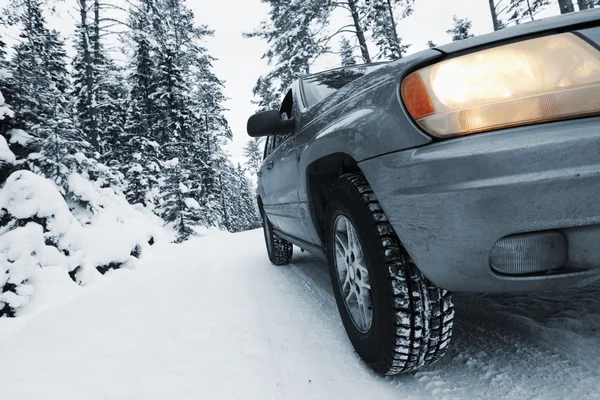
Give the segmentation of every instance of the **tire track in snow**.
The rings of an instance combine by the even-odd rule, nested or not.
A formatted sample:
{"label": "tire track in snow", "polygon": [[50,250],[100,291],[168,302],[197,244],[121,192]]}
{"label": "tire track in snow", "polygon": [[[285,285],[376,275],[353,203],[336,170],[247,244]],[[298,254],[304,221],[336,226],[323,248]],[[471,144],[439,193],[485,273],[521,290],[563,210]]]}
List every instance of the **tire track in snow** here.
{"label": "tire track in snow", "polygon": [[[266,267],[254,276],[258,292],[262,294],[260,307],[273,309],[273,303],[277,301],[285,312],[279,313],[275,310],[270,326],[264,333],[270,336],[273,343],[280,344],[276,351],[279,364],[283,364],[282,368],[287,371],[286,391],[294,398],[318,398],[343,399],[363,397],[383,399],[392,399],[397,397],[398,393],[393,387],[386,386],[384,379],[374,374],[364,366],[353,350],[345,335],[334,304],[327,305],[334,300],[326,291],[320,295],[322,288],[317,285],[306,286],[298,276],[296,266],[276,267],[271,265],[265,255],[263,263]],[[404,396],[409,399],[416,397]]]}

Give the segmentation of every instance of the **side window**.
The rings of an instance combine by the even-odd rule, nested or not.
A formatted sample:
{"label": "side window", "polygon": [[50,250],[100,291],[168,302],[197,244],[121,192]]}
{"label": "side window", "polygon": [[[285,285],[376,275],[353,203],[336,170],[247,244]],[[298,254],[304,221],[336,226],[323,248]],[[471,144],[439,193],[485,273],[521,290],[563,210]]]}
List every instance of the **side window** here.
{"label": "side window", "polygon": [[388,63],[379,63],[363,66],[345,67],[327,71],[303,77],[301,81],[303,92],[303,98],[308,109],[355,80],[386,65]]}

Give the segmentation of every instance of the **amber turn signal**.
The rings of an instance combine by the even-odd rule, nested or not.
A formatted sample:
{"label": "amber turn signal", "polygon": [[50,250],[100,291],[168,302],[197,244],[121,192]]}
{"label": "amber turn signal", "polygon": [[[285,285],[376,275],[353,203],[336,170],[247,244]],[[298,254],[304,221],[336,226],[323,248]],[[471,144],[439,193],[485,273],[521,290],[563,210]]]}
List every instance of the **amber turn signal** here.
{"label": "amber turn signal", "polygon": [[402,82],[402,97],[411,116],[416,119],[422,118],[432,114],[435,112],[422,78],[418,73],[412,73]]}

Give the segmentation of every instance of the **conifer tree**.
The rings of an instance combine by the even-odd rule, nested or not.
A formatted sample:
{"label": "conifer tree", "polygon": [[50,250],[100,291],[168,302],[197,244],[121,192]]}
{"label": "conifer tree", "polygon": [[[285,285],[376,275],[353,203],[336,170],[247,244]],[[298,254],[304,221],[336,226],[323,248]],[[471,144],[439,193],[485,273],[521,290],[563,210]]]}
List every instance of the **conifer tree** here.
{"label": "conifer tree", "polygon": [[367,8],[369,27],[373,34],[373,37],[383,57],[390,60],[396,60],[403,57],[410,45],[405,45],[398,33],[396,26],[396,17],[397,9],[402,9],[399,18],[403,19],[412,14],[414,0],[367,0]]}
{"label": "conifer tree", "polygon": [[42,10],[43,3],[39,0],[30,0],[20,4],[20,13],[18,19],[22,28],[18,43],[15,47],[14,56],[11,62],[14,93],[13,100],[16,112],[15,126],[26,130],[34,139],[32,143],[40,156],[32,158],[30,168],[53,179],[64,188],[68,174],[81,167],[81,158],[75,155],[85,151],[86,143],[81,140],[81,133],[76,127],[67,97],[70,90],[70,82],[65,62],[66,53],[63,42],[56,31],[47,30]]}
{"label": "conifer tree", "polygon": [[282,100],[283,93],[280,93],[279,90],[275,89],[273,85],[273,75],[268,75],[259,77],[253,89],[254,98],[253,103],[258,106],[257,112],[272,110],[278,110]]}
{"label": "conifer tree", "polygon": [[256,175],[260,167],[263,157],[263,152],[264,146],[263,142],[261,138],[252,138],[245,145],[243,154],[246,160],[244,165],[251,174]]}
{"label": "conifer tree", "polygon": [[470,33],[472,23],[469,19],[465,18],[458,18],[455,14],[453,17],[453,27],[445,32],[452,36],[452,41],[456,41],[464,39],[475,36]]}
{"label": "conifer tree", "polygon": [[156,48],[154,36],[158,22],[154,0],[141,0],[131,6],[129,21],[130,29],[127,34],[128,43],[130,48],[130,62],[128,66],[130,72],[127,78],[130,90],[127,100],[127,107],[126,118],[122,140],[121,152],[115,152],[115,156],[121,163],[121,170],[125,176],[126,188],[125,192],[129,201],[134,204],[141,203],[152,209],[156,206],[161,174],[161,162],[163,158],[158,136],[155,130],[158,126],[158,109],[156,93],[157,87],[156,58],[151,55],[156,53]]}
{"label": "conifer tree", "polygon": [[356,60],[353,53],[353,48],[349,40],[343,37],[340,42],[340,50],[341,66],[351,66],[356,65]]}

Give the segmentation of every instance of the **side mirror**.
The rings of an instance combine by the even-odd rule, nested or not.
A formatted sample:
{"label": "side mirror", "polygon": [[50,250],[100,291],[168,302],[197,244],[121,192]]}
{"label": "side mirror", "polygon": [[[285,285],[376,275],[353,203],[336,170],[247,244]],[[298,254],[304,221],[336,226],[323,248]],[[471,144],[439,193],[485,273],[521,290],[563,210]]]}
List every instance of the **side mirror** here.
{"label": "side mirror", "polygon": [[250,117],[247,124],[247,132],[250,137],[259,137],[271,135],[286,134],[293,133],[295,129],[295,119],[285,120],[281,119],[279,111],[274,110],[272,111],[266,111],[258,113]]}

